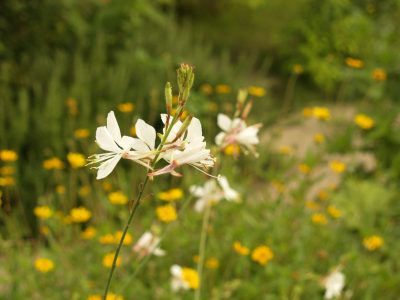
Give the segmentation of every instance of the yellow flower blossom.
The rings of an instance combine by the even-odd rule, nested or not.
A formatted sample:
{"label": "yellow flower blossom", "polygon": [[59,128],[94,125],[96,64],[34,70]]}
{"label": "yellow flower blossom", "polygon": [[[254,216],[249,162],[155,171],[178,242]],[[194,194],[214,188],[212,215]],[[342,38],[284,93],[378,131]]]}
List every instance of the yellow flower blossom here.
{"label": "yellow flower blossom", "polygon": [[293,67],[293,73],[297,74],[298,75],[303,73],[304,71],[304,69],[302,65],[300,64],[295,64]]}
{"label": "yellow flower blossom", "polygon": [[264,265],[268,263],[274,256],[273,252],[272,251],[268,246],[262,245],[257,247],[252,251],[251,255],[251,259],[256,262],[260,264],[260,265]]}
{"label": "yellow flower blossom", "polygon": [[317,107],[313,107],[313,111],[312,113],[314,118],[319,119],[317,120],[322,120],[326,121],[332,118],[331,117],[330,111],[328,108],[324,107],[315,106]]}
{"label": "yellow flower blossom", "polygon": [[375,121],[370,117],[364,114],[357,114],[354,119],[355,124],[361,128],[367,130],[373,128],[375,124]]}
{"label": "yellow flower blossom", "polygon": [[328,221],[325,215],[320,213],[316,213],[311,216],[311,219],[314,224],[321,225],[325,225],[329,222]]}
{"label": "yellow flower blossom", "polygon": [[211,85],[207,83],[203,84],[200,87],[201,92],[202,92],[207,95],[211,95],[213,93],[213,89]]}
{"label": "yellow flower blossom", "polygon": [[312,210],[316,210],[320,209],[320,205],[316,202],[311,200],[307,200],[305,203],[305,206],[310,209]]}
{"label": "yellow flower blossom", "polygon": [[249,255],[250,251],[251,250],[247,247],[242,245],[239,241],[235,241],[233,245],[233,249],[236,253],[240,255],[245,256]]}
{"label": "yellow flower blossom", "polygon": [[171,205],[167,204],[168,205],[158,206],[156,209],[156,214],[159,220],[163,222],[171,222],[176,220],[177,218],[177,213],[175,207]]}
{"label": "yellow flower blossom", "polygon": [[132,112],[134,110],[135,106],[133,103],[127,102],[126,103],[122,103],[118,105],[118,109],[120,112],[127,113]]}
{"label": "yellow flower blossom", "polygon": [[39,231],[42,235],[47,236],[49,234],[50,230],[48,226],[40,226],[39,229]]}
{"label": "yellow flower blossom", "polygon": [[90,133],[90,131],[88,129],[84,128],[79,128],[74,131],[74,134],[75,138],[83,139],[89,137]]}
{"label": "yellow flower blossom", "polygon": [[314,142],[317,144],[323,144],[325,141],[325,136],[321,133],[316,133],[313,137]]}
{"label": "yellow flower blossom", "polygon": [[55,189],[56,191],[56,193],[60,194],[64,194],[66,191],[66,189],[64,185],[57,185]]}
{"label": "yellow flower blossom", "polygon": [[240,146],[237,144],[230,144],[224,148],[224,153],[229,156],[238,157],[238,156],[240,153]]}
{"label": "yellow flower blossom", "polygon": [[340,218],[342,216],[342,212],[336,207],[332,205],[331,205],[329,206],[328,206],[327,210],[329,214],[330,215],[334,218]]}
{"label": "yellow flower blossom", "polygon": [[91,191],[91,187],[88,185],[83,185],[85,186],[80,187],[78,191],[79,196],[83,198],[88,196],[89,195]]}
{"label": "yellow flower blossom", "polygon": [[320,190],[318,193],[318,199],[324,201],[322,200],[327,200],[329,196],[329,193],[325,190]]}
{"label": "yellow flower blossom", "polygon": [[363,67],[364,66],[364,62],[362,60],[349,57],[345,60],[346,65],[350,67],[355,69],[359,69]]}
{"label": "yellow flower blossom", "polygon": [[135,137],[136,135],[136,130],[135,126],[132,126],[130,129],[130,133],[132,137]]}
{"label": "yellow flower blossom", "polygon": [[92,215],[90,211],[84,207],[82,206],[80,207],[79,207],[71,209],[70,214],[69,216],[72,222],[77,223],[83,223],[87,221],[91,218]]}
{"label": "yellow flower blossom", "polygon": [[194,289],[195,289],[199,288],[200,282],[199,277],[197,271],[191,268],[182,267],[182,279],[188,284],[189,288]]}
{"label": "yellow flower blossom", "polygon": [[287,145],[283,145],[279,147],[278,151],[280,154],[287,155],[291,155],[295,152],[294,151],[293,147]]}
{"label": "yellow flower blossom", "polygon": [[84,229],[81,233],[81,238],[85,239],[86,240],[90,240],[94,238],[95,237],[97,230],[92,226],[87,227],[85,230]]}
{"label": "yellow flower blossom", "polygon": [[13,175],[16,171],[15,167],[9,166],[5,166],[0,168],[0,175],[7,176]]}
{"label": "yellow flower blossom", "polygon": [[[125,236],[125,238],[123,242],[123,245],[128,245],[132,244],[133,240],[132,236],[131,234],[127,232]],[[117,231],[114,236],[114,243],[117,244],[118,244],[121,239],[123,232],[121,231]]]}
{"label": "yellow flower blossom", "polygon": [[256,97],[261,97],[265,96],[266,92],[266,91],[263,87],[255,86],[250,86],[249,85],[248,90],[249,95]]}
{"label": "yellow flower blossom", "polygon": [[118,205],[126,205],[124,204],[128,203],[128,197],[120,191],[116,191],[118,192],[113,192],[108,195],[108,199],[111,204]]}
{"label": "yellow flower blossom", "polygon": [[108,192],[112,190],[112,184],[109,182],[105,181],[101,183],[102,187],[104,191]]}
{"label": "yellow flower blossom", "polygon": [[12,150],[4,149],[5,150],[0,150],[0,160],[10,162],[16,161],[18,159],[18,155],[16,151]]}
{"label": "yellow flower blossom", "polygon": [[346,171],[346,164],[343,163],[343,162],[336,160],[332,160],[329,165],[331,170],[335,173],[340,174]]}
{"label": "yellow flower blossom", "polygon": [[43,168],[49,170],[53,169],[60,170],[64,168],[64,163],[60,159],[56,157],[51,157],[53,158],[48,159],[43,162]]}
{"label": "yellow flower blossom", "polygon": [[0,186],[14,186],[15,184],[15,179],[13,177],[7,176],[5,177],[0,177]]}
{"label": "yellow flower blossom", "polygon": [[310,166],[306,165],[308,164],[302,163],[298,165],[298,171],[303,174],[308,174],[312,171],[311,170]]}
{"label": "yellow flower blossom", "polygon": [[381,68],[375,68],[372,73],[372,78],[376,81],[385,81],[387,79],[387,75],[385,70]]}
{"label": "yellow flower blossom", "polygon": [[49,272],[54,269],[54,263],[52,260],[45,258],[39,258],[35,260],[34,265],[35,269],[40,272],[42,273],[46,273]]}
{"label": "yellow flower blossom", "polygon": [[40,219],[45,220],[49,218],[53,215],[53,210],[48,206],[44,205],[42,206],[38,206],[34,208],[34,215]]}
{"label": "yellow flower blossom", "polygon": [[[123,296],[112,293],[108,293],[106,300],[124,300]],[[89,300],[103,300],[103,297],[100,295],[91,295],[86,299]]]}
{"label": "yellow flower blossom", "polygon": [[302,111],[303,116],[307,118],[309,118],[313,116],[313,108],[309,107],[305,107]]}
{"label": "yellow flower blossom", "polygon": [[211,269],[217,269],[219,266],[219,260],[217,258],[213,257],[208,259],[207,259],[205,263],[206,268]]}
{"label": "yellow flower blossom", "polygon": [[106,235],[102,235],[99,239],[99,242],[104,245],[108,245],[113,244],[115,243],[115,239],[113,234],[104,234]]}
{"label": "yellow flower blossom", "polygon": [[[111,268],[112,266],[115,254],[115,253],[111,252],[113,253],[109,253],[105,255],[104,256],[102,262],[103,266],[107,268]],[[116,267],[119,267],[121,264],[121,257],[119,256],[116,261]]]}
{"label": "yellow flower blossom", "polygon": [[161,192],[157,194],[157,196],[160,200],[167,201],[175,201],[181,199],[183,196],[183,190],[179,188],[174,188],[167,191]]}
{"label": "yellow flower blossom", "polygon": [[79,153],[76,153],[72,152],[67,154],[67,159],[72,167],[72,168],[76,169],[85,166],[87,162],[85,156]]}
{"label": "yellow flower blossom", "polygon": [[373,235],[363,239],[363,244],[366,249],[370,251],[374,251],[382,247],[384,243],[384,242],[383,238],[377,235]]}
{"label": "yellow flower blossom", "polygon": [[273,180],[272,182],[271,180],[271,184],[272,186],[277,192],[282,193],[285,191],[285,185],[281,182],[277,180]]}
{"label": "yellow flower blossom", "polygon": [[231,92],[231,87],[228,85],[224,84],[221,84],[217,85],[215,89],[216,93],[221,94],[227,94]]}

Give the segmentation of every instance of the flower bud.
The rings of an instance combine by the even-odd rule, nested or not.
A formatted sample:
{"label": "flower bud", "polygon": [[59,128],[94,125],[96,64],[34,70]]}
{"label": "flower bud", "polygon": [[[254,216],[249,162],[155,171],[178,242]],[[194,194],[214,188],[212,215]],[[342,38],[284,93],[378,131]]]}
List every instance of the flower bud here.
{"label": "flower bud", "polygon": [[176,135],[175,141],[176,140],[182,136],[183,136],[189,126],[191,122],[193,117],[192,115],[188,115],[184,121],[177,134]]}
{"label": "flower bud", "polygon": [[170,82],[167,82],[165,87],[165,91],[166,107],[167,112],[169,115],[172,109],[172,97],[173,99],[172,92],[172,88]]}
{"label": "flower bud", "polygon": [[177,78],[179,90],[179,92],[181,96],[179,105],[184,106],[189,96],[191,87],[192,87],[194,81],[194,77],[193,66],[192,66],[188,64],[181,64],[177,71]]}

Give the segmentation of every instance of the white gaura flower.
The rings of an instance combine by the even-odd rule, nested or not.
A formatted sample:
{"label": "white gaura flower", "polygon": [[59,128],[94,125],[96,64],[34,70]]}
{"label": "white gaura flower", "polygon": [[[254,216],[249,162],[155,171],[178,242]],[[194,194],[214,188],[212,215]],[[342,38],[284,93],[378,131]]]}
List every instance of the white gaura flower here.
{"label": "white gaura flower", "polygon": [[159,248],[158,246],[160,242],[160,238],[157,236],[148,231],[146,231],[139,239],[135,244],[133,247],[133,251],[137,253],[140,257],[142,257],[153,254],[156,256],[163,256],[165,255],[165,251]]}
{"label": "white gaura flower", "polygon": [[190,268],[182,267],[178,265],[173,265],[170,269],[171,274],[172,276],[171,287],[173,291],[178,291],[182,289],[185,290],[191,289],[195,289],[199,288],[200,283],[198,274],[196,270]]}
{"label": "white gaura flower", "polygon": [[89,158],[90,164],[99,164],[97,173],[97,179],[103,179],[111,173],[121,158],[130,159],[148,168],[151,168],[149,163],[154,155],[154,146],[156,137],[156,133],[153,127],[147,124],[143,120],[138,120],[135,126],[138,138],[135,138],[127,136],[121,136],[121,132],[113,111],[110,111],[107,117],[107,126],[98,127],[96,131],[96,141],[100,148],[109,152],[93,155]]}
{"label": "white gaura flower", "polygon": [[194,209],[198,212],[202,212],[207,205],[211,205],[217,203],[223,199],[230,201],[239,201],[239,193],[230,187],[226,177],[220,176],[218,180],[212,179],[208,180],[203,186],[193,186],[189,189],[193,195],[199,199],[196,201]]}
{"label": "white gaura flower", "polygon": [[218,134],[215,139],[216,144],[222,148],[224,148],[230,145],[235,144],[243,145],[245,149],[257,156],[257,153],[255,149],[255,145],[259,144],[258,134],[261,124],[256,124],[251,126],[247,126],[245,121],[239,118],[235,118],[232,120],[223,113],[218,114],[217,122],[218,126],[224,131]]}
{"label": "white gaura flower", "polygon": [[[174,170],[183,165],[189,165],[203,172],[206,169],[214,166],[215,160],[211,155],[211,151],[206,148],[206,143],[202,134],[202,127],[199,119],[193,118],[186,132],[186,134],[181,137],[175,138],[182,124],[179,120],[172,129],[170,134],[166,140],[171,144],[166,144],[167,151],[162,154],[162,158],[170,164],[165,167],[149,174],[149,176],[155,176],[170,173],[175,176],[182,176]],[[163,122],[165,123],[166,116],[162,115]]]}
{"label": "white gaura flower", "polygon": [[345,285],[345,275],[341,272],[337,270],[335,270],[326,277],[323,280],[323,284],[326,290],[324,297],[324,299],[332,299],[340,296],[343,289]]}

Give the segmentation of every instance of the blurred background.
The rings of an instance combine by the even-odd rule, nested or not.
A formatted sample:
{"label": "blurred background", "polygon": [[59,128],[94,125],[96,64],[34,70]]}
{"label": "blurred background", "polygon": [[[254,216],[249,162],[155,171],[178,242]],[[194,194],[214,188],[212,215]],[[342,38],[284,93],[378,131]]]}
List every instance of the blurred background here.
{"label": "blurred background", "polygon": [[[188,110],[203,121],[203,131],[210,144],[219,130],[215,124],[219,111],[232,116],[239,88],[246,89],[253,100],[253,111],[248,123],[263,123],[258,161],[247,157],[225,165],[230,177],[241,184],[239,189],[250,203],[247,213],[227,207],[226,212],[237,212],[245,220],[231,234],[236,237],[253,228],[261,230],[257,237],[262,239],[264,230],[274,231],[268,240],[282,260],[281,264],[265,271],[243,290],[227,279],[225,271],[211,279],[217,290],[208,294],[213,299],[225,299],[221,290],[228,290],[234,299],[254,299],[263,295],[268,299],[319,299],[323,295],[317,286],[307,287],[312,263],[304,263],[309,252],[327,265],[314,272],[322,274],[335,265],[354,264],[351,290],[346,297],[357,299],[397,299],[400,285],[398,260],[400,208],[398,198],[400,175],[400,53],[400,0],[295,0],[282,2],[278,0],[30,0],[5,0],[0,2],[0,191],[1,199],[0,236],[0,299],[85,299],[104,277],[101,262],[84,274],[78,275],[70,263],[76,259],[90,263],[94,257],[82,258],[82,253],[93,247],[81,243],[71,246],[77,233],[88,228],[83,223],[66,234],[63,228],[71,219],[48,224],[34,211],[37,206],[48,206],[62,220],[73,207],[86,206],[92,213],[95,227],[102,233],[121,228],[127,213],[109,203],[108,196],[111,191],[121,191],[130,196],[145,173],[126,164],[105,183],[96,181],[94,172],[82,167],[87,156],[100,151],[94,143],[95,127],[104,125],[107,112],[115,110],[122,132],[134,134],[132,127],[139,117],[160,128],[159,113],[164,111],[164,84],[169,80],[176,88],[176,67],[183,62],[195,65],[196,78]],[[331,225],[337,230],[336,240],[328,229],[318,233],[328,240],[309,243],[330,245],[325,250],[317,246],[308,252],[300,241],[292,243],[289,229],[283,232],[270,229],[273,223],[288,227],[297,216],[311,228],[325,221],[314,217],[313,204],[303,205],[309,200],[328,208],[324,198],[332,198],[332,204],[347,217]],[[67,245],[69,262],[61,263],[65,282],[47,277],[36,287],[37,274],[31,266],[34,258],[44,253],[56,260],[57,245]],[[125,299],[171,299],[169,292],[149,293],[149,278],[132,288]],[[155,193],[179,185],[183,190],[202,176],[190,175],[183,182],[165,177],[153,188]],[[383,253],[370,257],[362,243],[363,237],[377,235],[384,240]],[[197,244],[187,238],[179,242],[175,236],[170,243],[189,248],[188,260],[196,254]],[[286,279],[272,281],[270,289],[260,289],[261,282],[270,275]],[[250,279],[253,265],[234,271]],[[301,234],[305,240],[315,238],[316,232],[306,228]],[[200,217],[193,217],[197,222],[184,228],[199,232]],[[150,227],[152,218],[145,216],[139,228]],[[295,263],[289,259],[291,251],[300,253]],[[74,284],[75,276],[84,276],[81,284]],[[141,298],[130,298],[134,291],[140,291]],[[283,216],[281,210],[285,207],[292,211]],[[337,256],[326,263],[338,248]],[[221,224],[229,224],[229,220],[221,218]],[[18,281],[21,277],[27,278],[23,285]],[[150,264],[150,278],[155,266]]]}

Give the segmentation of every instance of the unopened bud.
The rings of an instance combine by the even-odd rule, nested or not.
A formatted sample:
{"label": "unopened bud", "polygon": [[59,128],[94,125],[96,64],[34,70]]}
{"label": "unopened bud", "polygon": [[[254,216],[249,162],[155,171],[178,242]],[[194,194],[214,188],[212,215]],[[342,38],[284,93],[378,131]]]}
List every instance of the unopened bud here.
{"label": "unopened bud", "polygon": [[165,87],[165,91],[166,107],[167,112],[169,115],[172,109],[172,98],[173,100],[172,92],[172,88],[170,82],[167,82]]}
{"label": "unopened bud", "polygon": [[249,101],[246,105],[242,113],[242,116],[241,117],[243,120],[246,119],[252,108],[252,106],[253,102],[251,101]]}
{"label": "unopened bud", "polygon": [[240,111],[242,111],[244,103],[245,103],[246,99],[248,94],[247,89],[239,89],[237,99],[236,106],[236,110],[235,117],[237,117],[240,113]]}
{"label": "unopened bud", "polygon": [[176,140],[182,136],[183,136],[190,124],[193,118],[193,116],[192,115],[188,115],[184,121],[177,134],[175,140]]}
{"label": "unopened bud", "polygon": [[184,105],[189,96],[191,87],[192,87],[194,81],[194,77],[193,66],[192,66],[188,64],[181,64],[177,71],[177,78],[179,90],[181,97],[180,101],[181,101],[180,105]]}

